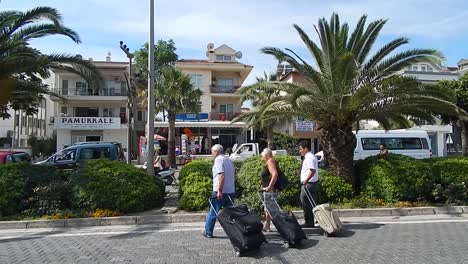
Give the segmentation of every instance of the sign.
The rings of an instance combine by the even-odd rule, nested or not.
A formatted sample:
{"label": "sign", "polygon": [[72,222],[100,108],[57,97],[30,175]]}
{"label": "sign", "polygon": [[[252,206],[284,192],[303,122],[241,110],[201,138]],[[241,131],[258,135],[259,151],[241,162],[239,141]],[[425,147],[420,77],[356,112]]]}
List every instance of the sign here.
{"label": "sign", "polygon": [[204,122],[209,121],[208,114],[208,113],[184,113],[176,115],[176,121],[196,121],[194,122],[202,121]]}
{"label": "sign", "polygon": [[85,130],[92,130],[113,129],[121,129],[121,122],[120,124],[121,119],[118,117],[55,117],[55,126],[54,124],[55,129],[62,129]]}
{"label": "sign", "polygon": [[446,139],[446,144],[453,144],[453,140],[452,139],[451,134],[448,134],[447,141]]}
{"label": "sign", "polygon": [[296,120],[296,131],[301,132],[312,132],[314,129],[314,122],[310,121],[306,121]]}

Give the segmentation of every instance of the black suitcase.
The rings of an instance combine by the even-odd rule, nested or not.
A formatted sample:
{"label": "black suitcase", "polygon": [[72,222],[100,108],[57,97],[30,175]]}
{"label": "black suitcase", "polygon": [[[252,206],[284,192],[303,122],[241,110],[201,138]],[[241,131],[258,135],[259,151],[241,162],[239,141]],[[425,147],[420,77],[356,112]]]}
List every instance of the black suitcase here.
{"label": "black suitcase", "polygon": [[[292,247],[297,246],[303,239],[307,239],[306,235],[299,224],[296,217],[292,212],[286,211],[282,211],[280,207],[275,198],[272,195],[270,198],[274,203],[274,205],[278,207],[276,209],[277,213],[273,213],[273,214],[269,212],[267,207],[265,206],[268,214],[270,214],[272,221],[281,237]],[[265,205],[265,201],[263,201],[264,205]]]}
{"label": "black suitcase", "polygon": [[[218,221],[232,244],[237,256],[241,256],[243,253],[256,250],[260,247],[262,243],[266,241],[262,231],[263,226],[260,220],[248,210],[247,206],[243,205],[235,206],[222,208],[219,213],[215,211],[216,212]],[[211,204],[211,198],[210,200],[210,206]]]}

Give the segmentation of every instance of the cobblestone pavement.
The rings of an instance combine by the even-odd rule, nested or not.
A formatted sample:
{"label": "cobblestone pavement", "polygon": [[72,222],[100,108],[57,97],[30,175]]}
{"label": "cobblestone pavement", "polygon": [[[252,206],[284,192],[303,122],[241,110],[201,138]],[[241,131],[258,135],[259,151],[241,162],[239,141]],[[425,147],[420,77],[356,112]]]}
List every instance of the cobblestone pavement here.
{"label": "cobblestone pavement", "polygon": [[229,241],[218,225],[213,239],[202,238],[200,231],[203,223],[187,224],[173,224],[153,226],[123,226],[93,227],[77,229],[42,229],[20,230],[0,230],[0,263],[302,263],[468,263],[468,256],[465,252],[468,248],[468,215],[448,219],[436,218],[432,219],[422,218],[416,221],[413,217],[410,221],[399,220],[379,221],[375,218],[363,223],[346,223],[346,229],[339,237],[327,238],[320,235],[318,229],[307,229],[308,239],[300,249],[286,248],[276,233],[267,234],[268,243],[263,245],[258,252],[245,257],[236,257]]}

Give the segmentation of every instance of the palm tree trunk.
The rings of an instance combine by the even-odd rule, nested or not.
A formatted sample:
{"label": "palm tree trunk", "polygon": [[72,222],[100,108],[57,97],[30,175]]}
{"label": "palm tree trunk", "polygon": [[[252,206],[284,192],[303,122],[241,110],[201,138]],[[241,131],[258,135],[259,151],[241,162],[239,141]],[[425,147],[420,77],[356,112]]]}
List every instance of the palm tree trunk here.
{"label": "palm tree trunk", "polygon": [[168,113],[169,128],[168,131],[168,161],[170,165],[170,167],[175,168],[177,167],[176,163],[175,148],[176,139],[175,138],[175,125],[176,115],[173,113]]}
{"label": "palm tree trunk", "polygon": [[463,127],[462,127],[464,142],[464,144],[462,144],[462,150],[463,156],[468,156],[468,122],[463,122]]}
{"label": "palm tree trunk", "polygon": [[320,139],[323,149],[326,165],[337,175],[347,180],[352,183],[357,187],[358,181],[353,175],[353,158],[356,138],[352,131],[352,125],[344,127],[334,126],[330,126],[322,128],[322,136]]}
{"label": "palm tree trunk", "polygon": [[267,147],[272,150],[274,149],[274,147],[273,140],[274,142],[273,135],[274,137],[273,132],[273,128],[269,127],[266,129],[267,137]]}

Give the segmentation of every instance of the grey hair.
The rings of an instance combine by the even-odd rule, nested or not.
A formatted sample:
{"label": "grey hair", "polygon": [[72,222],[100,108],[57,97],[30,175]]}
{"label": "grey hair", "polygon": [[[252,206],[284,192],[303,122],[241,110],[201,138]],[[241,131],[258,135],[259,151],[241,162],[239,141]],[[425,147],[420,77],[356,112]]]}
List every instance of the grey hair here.
{"label": "grey hair", "polygon": [[273,155],[272,150],[268,148],[267,148],[263,149],[263,150],[261,154],[261,156],[266,157],[264,156],[272,157]]}
{"label": "grey hair", "polygon": [[211,150],[214,151],[218,152],[218,153],[222,154],[224,150],[222,145],[220,144],[216,144],[212,146]]}

